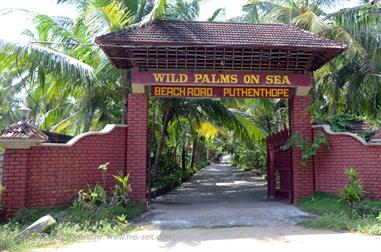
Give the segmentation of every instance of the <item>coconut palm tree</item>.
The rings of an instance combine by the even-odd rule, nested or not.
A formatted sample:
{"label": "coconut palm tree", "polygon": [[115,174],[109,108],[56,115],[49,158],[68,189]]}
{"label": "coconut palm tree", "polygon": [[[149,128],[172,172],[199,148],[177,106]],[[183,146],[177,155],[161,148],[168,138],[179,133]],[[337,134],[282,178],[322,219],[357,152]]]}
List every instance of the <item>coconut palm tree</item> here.
{"label": "coconut palm tree", "polygon": [[331,22],[345,30],[353,39],[353,47],[357,47],[358,53],[352,55],[346,54],[337,58],[330,64],[325,66],[316,73],[316,84],[318,97],[317,101],[326,112],[331,114],[340,113],[351,113],[359,115],[365,115],[374,118],[379,117],[381,92],[379,88],[380,84],[381,63],[380,38],[381,25],[380,27],[381,16],[369,14],[370,5],[364,4],[354,8],[344,9],[330,15]]}
{"label": "coconut palm tree", "polygon": [[[41,128],[58,132],[67,131],[74,133],[81,131],[88,131],[91,126],[100,127],[106,122],[114,122],[117,116],[122,117],[126,114],[125,108],[122,104],[120,95],[130,90],[128,76],[128,72],[122,72],[113,68],[106,57],[98,48],[91,45],[98,34],[117,30],[142,21],[143,17],[151,13],[154,6],[153,1],[76,1],[58,1],[58,3],[68,3],[75,4],[80,14],[78,18],[73,20],[63,17],[53,17],[22,11],[32,17],[37,32],[27,31],[25,32],[33,42],[24,44],[11,42],[0,42],[0,52],[6,56],[2,58],[1,71],[7,71],[13,74],[11,80],[22,79],[28,102],[38,117],[35,121]],[[59,96],[51,95],[58,91],[62,94]]]}
{"label": "coconut palm tree", "polygon": [[[154,166],[153,168],[156,170],[156,175],[159,168],[160,159],[164,144],[165,141],[168,135],[168,127],[171,122],[180,118],[186,118],[193,132],[201,132],[204,137],[210,136],[211,131],[215,131],[219,128],[224,128],[234,133],[235,138],[248,142],[261,139],[265,137],[265,133],[261,128],[257,127],[255,123],[244,116],[242,116],[242,112],[228,109],[220,100],[210,99],[158,99],[160,110],[162,111],[160,136],[157,145]],[[194,153],[197,140],[197,134],[193,134],[193,140],[192,148]],[[214,124],[214,127],[204,128],[202,131],[202,126],[205,125],[205,122],[209,122],[209,126]]]}
{"label": "coconut palm tree", "polygon": [[348,45],[348,50],[329,64],[315,72],[315,80],[312,95],[314,99],[313,114],[318,117],[321,113],[346,113],[365,114],[374,118],[379,114],[380,107],[379,100],[381,93],[379,89],[380,57],[379,47],[380,43],[380,16],[369,14],[369,8],[379,8],[380,4],[372,5],[365,3],[353,8],[345,8],[333,13],[326,13],[324,10],[341,1],[337,1],[279,0],[267,1],[253,0],[243,7],[244,15],[235,20],[246,22],[284,23],[294,25],[301,28]]}

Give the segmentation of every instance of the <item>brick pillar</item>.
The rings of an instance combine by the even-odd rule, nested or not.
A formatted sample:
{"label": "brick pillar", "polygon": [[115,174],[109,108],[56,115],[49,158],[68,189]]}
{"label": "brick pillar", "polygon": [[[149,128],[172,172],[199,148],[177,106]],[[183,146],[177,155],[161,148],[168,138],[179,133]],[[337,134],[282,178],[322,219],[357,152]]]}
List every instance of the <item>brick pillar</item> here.
{"label": "brick pillar", "polygon": [[29,149],[6,149],[4,154],[3,171],[3,175],[2,184],[6,186],[1,199],[3,206],[5,210],[2,217],[7,218],[13,216],[18,209],[22,208],[27,207],[28,189],[27,191],[29,176]]}
{"label": "brick pillar", "polygon": [[[300,199],[304,197],[313,193],[313,164],[311,158],[308,162],[305,167],[301,163],[301,150],[294,147],[292,149],[293,184],[293,201],[295,202]],[[312,135],[311,124],[311,117],[307,110],[311,102],[311,97],[307,96],[296,96],[289,100],[290,111],[289,115],[290,119],[290,127],[291,135],[298,132],[302,134],[305,140],[311,141],[313,139]]]}
{"label": "brick pillar", "polygon": [[147,172],[147,145],[148,123],[148,97],[144,94],[139,93],[137,94],[128,94],[128,113],[127,120],[128,118],[127,151],[127,173],[130,173],[130,180],[132,192],[130,194],[130,199],[138,201],[145,201],[147,188],[146,178]]}

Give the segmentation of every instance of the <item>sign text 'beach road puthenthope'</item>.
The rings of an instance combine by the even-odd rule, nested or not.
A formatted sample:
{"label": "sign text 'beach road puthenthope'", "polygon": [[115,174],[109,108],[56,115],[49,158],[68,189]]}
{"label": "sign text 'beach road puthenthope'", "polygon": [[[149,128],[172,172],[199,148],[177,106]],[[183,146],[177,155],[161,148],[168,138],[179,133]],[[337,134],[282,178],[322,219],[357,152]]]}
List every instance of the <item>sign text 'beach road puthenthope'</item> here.
{"label": "sign text 'beach road puthenthope'", "polygon": [[151,86],[151,95],[158,97],[207,97],[234,98],[232,97],[241,98],[289,98],[291,94],[289,88],[269,87],[220,87],[212,86],[208,87],[194,86],[169,86],[171,85],[164,86],[162,85],[158,86],[154,85],[156,86]]}

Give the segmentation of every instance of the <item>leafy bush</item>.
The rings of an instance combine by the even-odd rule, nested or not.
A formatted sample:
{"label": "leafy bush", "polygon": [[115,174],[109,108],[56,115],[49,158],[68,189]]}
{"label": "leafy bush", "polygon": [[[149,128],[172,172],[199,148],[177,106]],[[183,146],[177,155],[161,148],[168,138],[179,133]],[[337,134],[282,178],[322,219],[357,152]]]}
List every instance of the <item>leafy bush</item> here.
{"label": "leafy bush", "polygon": [[285,150],[293,146],[302,150],[301,158],[302,166],[306,166],[307,163],[310,157],[315,156],[321,145],[326,145],[329,149],[330,145],[330,144],[328,140],[322,132],[318,136],[312,143],[304,139],[302,135],[300,133],[296,133],[289,138],[285,145],[282,146],[282,149]]}
{"label": "leafy bush", "polygon": [[346,185],[343,189],[341,196],[341,201],[348,206],[352,206],[361,201],[364,197],[364,191],[362,183],[358,176],[358,172],[353,168],[350,168],[346,169],[345,173],[349,180],[349,185]]}
{"label": "leafy bush", "polygon": [[106,180],[107,174],[109,163],[108,161],[107,163],[106,163],[99,165],[98,169],[101,171],[102,175],[102,185],[105,189],[106,185]]}
{"label": "leafy bush", "polygon": [[[341,132],[350,131],[354,129],[354,123],[364,122],[365,118],[358,116],[354,115],[343,114],[339,115],[324,115],[320,116],[314,120],[315,123],[324,124],[328,124],[331,126],[331,130],[335,132]],[[361,137],[367,141],[369,141],[373,135],[374,135],[375,131],[374,129],[368,129],[357,133],[356,134]],[[379,126],[379,122],[371,121],[367,120],[365,121],[374,127],[378,128]]]}
{"label": "leafy bush", "polygon": [[128,195],[131,190],[131,188],[129,182],[129,175],[128,173],[125,177],[121,172],[117,175],[113,175],[116,181],[116,184],[113,190],[113,195],[111,201],[112,204],[119,205],[126,205],[128,202]]}
{"label": "leafy bush", "polygon": [[365,199],[351,206],[345,205],[340,196],[326,193],[315,193],[314,195],[306,197],[297,202],[297,206],[303,210],[318,215],[316,218],[309,219],[302,222],[303,225],[310,228],[323,228],[337,230],[347,230],[375,235],[381,235],[381,216],[377,216],[381,210],[381,201],[377,200]]}
{"label": "leafy bush", "polygon": [[376,132],[375,130],[371,130],[367,129],[367,130],[362,131],[356,134],[358,135],[358,136],[362,138],[366,141],[370,141],[372,137],[375,133]]}
{"label": "leafy bush", "polygon": [[157,181],[155,181],[154,186],[157,187],[162,188],[167,187],[170,189],[172,189],[181,184],[181,180],[180,173],[176,174],[170,174],[166,176],[163,177],[159,177]]}
{"label": "leafy bush", "polygon": [[253,172],[257,175],[262,175],[266,173],[266,147],[264,143],[258,142],[260,143],[254,143],[250,146],[243,144],[235,143],[231,144],[227,144],[224,148],[231,156],[230,160],[232,165],[238,168]]}
{"label": "leafy bush", "polygon": [[[39,209],[21,209],[17,212],[15,217],[9,222],[4,224],[0,224],[0,251],[20,251],[29,250],[32,248],[40,248],[46,246],[61,246],[68,243],[80,240],[94,239],[104,237],[115,237],[125,234],[129,231],[133,230],[136,226],[129,224],[130,220],[134,219],[140,215],[145,209],[144,204],[130,202],[125,206],[120,206],[110,205],[95,210],[91,209],[84,209],[74,206],[67,208]],[[51,229],[49,233],[37,234],[29,239],[20,242],[17,238],[18,233],[35,221],[46,214],[51,214],[57,220],[57,224]]]}
{"label": "leafy bush", "polygon": [[6,187],[4,185],[0,184],[0,213],[3,209],[3,207],[1,202],[1,198],[2,194]]}
{"label": "leafy bush", "polygon": [[340,115],[327,115],[319,116],[321,117],[315,119],[315,123],[325,123],[330,125],[332,131],[337,132],[349,131],[353,128],[353,124],[350,122],[357,121],[361,121],[361,118],[358,117],[354,115],[342,114]]}
{"label": "leafy bush", "polygon": [[378,216],[381,211],[381,202],[379,201],[365,200],[363,200],[356,203],[351,207],[352,211],[352,215],[356,214],[357,216],[362,217],[368,217],[373,218]]}
{"label": "leafy bush", "polygon": [[125,176],[120,171],[117,175],[113,175],[116,183],[112,191],[111,199],[109,198],[107,193],[105,189],[106,185],[106,177],[109,163],[105,163],[100,165],[99,165],[98,169],[102,172],[102,176],[103,188],[101,185],[97,184],[94,186],[87,185],[89,186],[87,188],[78,192],[78,198],[73,202],[73,206],[78,207],[81,209],[97,209],[106,207],[110,202],[110,205],[126,205],[128,202],[128,195],[131,190],[129,182],[129,174]]}
{"label": "leafy bush", "polygon": [[345,211],[345,206],[339,202],[339,197],[336,195],[331,194],[322,192],[316,192],[314,195],[306,197],[302,199],[297,202],[297,206],[301,208],[306,211],[319,215],[334,213],[339,213],[343,211]]}
{"label": "leafy bush", "polygon": [[350,221],[348,217],[342,214],[337,216],[331,215],[326,215],[328,214],[321,216],[320,217],[313,220],[306,220],[302,222],[303,225],[308,228],[323,229],[328,229],[337,231],[342,230],[347,230],[349,229],[348,224]]}
{"label": "leafy bush", "polygon": [[78,193],[78,198],[74,201],[73,205],[78,207],[82,209],[93,209],[105,206],[107,205],[107,193],[103,187],[97,184],[94,186],[88,186],[87,189],[81,190]]}

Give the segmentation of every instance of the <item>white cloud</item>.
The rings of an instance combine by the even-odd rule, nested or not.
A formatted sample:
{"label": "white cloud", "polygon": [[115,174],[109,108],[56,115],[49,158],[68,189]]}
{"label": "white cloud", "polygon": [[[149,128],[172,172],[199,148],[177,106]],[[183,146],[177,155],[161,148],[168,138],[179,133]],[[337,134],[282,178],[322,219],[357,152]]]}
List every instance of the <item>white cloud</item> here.
{"label": "white cloud", "polygon": [[[216,9],[221,8],[225,8],[225,19],[229,19],[240,15],[242,10],[242,6],[248,3],[248,0],[204,0],[203,4],[201,5],[200,20],[207,20],[213,13]],[[353,7],[357,5],[362,1],[359,0],[343,0],[336,6],[325,11],[332,12],[336,11],[341,8],[346,7]]]}
{"label": "white cloud", "polygon": [[199,19],[204,21],[211,17],[215,10],[219,8],[224,8],[225,10],[225,18],[228,19],[238,16],[241,14],[242,6],[248,3],[248,1],[246,0],[204,0],[203,5],[202,3],[200,13],[200,17]]}
{"label": "white cloud", "polygon": [[31,12],[35,12],[47,15],[58,16],[65,16],[74,17],[76,14],[75,9],[69,6],[65,5],[57,5],[55,0],[14,0],[10,1],[0,0],[0,10],[11,9],[16,9],[10,13],[6,15],[0,15],[0,38],[10,40],[21,40],[26,39],[20,34],[26,29],[31,29],[32,25],[30,19],[26,17],[25,12],[19,10],[27,10]]}

